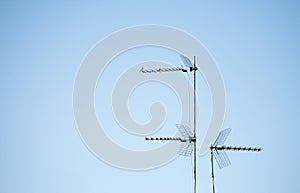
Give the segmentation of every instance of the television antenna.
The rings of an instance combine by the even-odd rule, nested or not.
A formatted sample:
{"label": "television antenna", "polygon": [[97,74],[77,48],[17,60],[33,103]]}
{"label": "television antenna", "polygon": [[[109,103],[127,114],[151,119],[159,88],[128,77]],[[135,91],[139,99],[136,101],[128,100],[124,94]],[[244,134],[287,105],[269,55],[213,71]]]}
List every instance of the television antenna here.
{"label": "television antenna", "polygon": [[221,131],[218,136],[214,143],[210,146],[210,152],[211,158],[210,156],[211,164],[211,170],[212,188],[212,192],[215,193],[214,178],[214,173],[213,158],[215,159],[220,169],[221,169],[230,165],[231,164],[229,159],[226,153],[226,151],[241,151],[258,152],[262,151],[262,148],[260,147],[248,147],[234,146],[230,146],[224,145],[224,144],[232,129],[231,128],[227,128],[227,129]]}
{"label": "television antenna", "polygon": [[181,125],[177,125],[177,127],[180,132],[182,136],[183,137],[178,137],[168,138],[164,137],[154,138],[150,138],[146,137],[145,140],[166,141],[179,141],[183,143],[183,148],[180,149],[181,152],[179,154],[183,155],[190,156],[193,151],[193,167],[194,189],[194,193],[196,193],[196,177],[197,179],[196,167],[196,115],[196,72],[198,69],[196,65],[196,57],[194,56],[193,65],[189,58],[183,55],[179,55],[182,61],[186,68],[182,67],[168,68],[146,69],[142,67],[140,70],[143,73],[151,73],[172,72],[181,72],[179,71],[186,72],[193,72],[193,94],[194,92],[193,101],[193,120],[193,133],[187,126]]}
{"label": "television antenna", "polygon": [[[191,62],[186,56],[180,55],[182,61],[186,68],[182,67],[168,68],[146,69],[142,67],[140,70],[143,73],[150,73],[173,72],[193,72],[193,89],[194,93],[193,100],[193,132],[188,126],[178,124],[176,125],[182,137],[145,137],[145,140],[156,141],[178,141],[183,143],[179,151],[179,154],[185,156],[191,156],[193,151],[193,167],[194,189],[194,193],[196,193],[196,181],[197,177],[196,164],[196,118],[196,105],[195,107],[196,99],[196,72],[198,69],[196,65],[196,60],[195,55],[193,65]],[[210,146],[211,164],[212,174],[211,172],[212,184],[212,192],[215,193],[214,180],[214,175],[213,159],[214,157],[219,167],[221,169],[230,165],[230,161],[225,151],[245,151],[258,152],[263,149],[260,147],[247,147],[229,146],[223,145],[231,131],[231,128],[227,128],[229,129],[222,130],[213,144]]]}

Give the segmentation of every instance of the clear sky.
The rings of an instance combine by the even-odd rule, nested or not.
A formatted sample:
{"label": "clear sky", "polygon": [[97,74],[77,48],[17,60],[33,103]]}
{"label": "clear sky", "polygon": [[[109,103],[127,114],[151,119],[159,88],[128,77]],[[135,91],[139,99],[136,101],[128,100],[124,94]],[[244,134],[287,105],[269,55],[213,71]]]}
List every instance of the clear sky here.
{"label": "clear sky", "polygon": [[[101,161],[89,151],[82,141],[77,131],[73,115],[72,98],[74,81],[81,62],[92,47],[100,40],[117,30],[131,26],[145,24],[160,24],[172,26],[188,32],[200,41],[209,51],[217,63],[222,74],[226,89],[226,115],[223,128],[233,128],[227,144],[256,145],[264,147],[263,152],[255,154],[245,153],[228,153],[232,163],[230,167],[221,170],[216,167],[216,192],[273,193],[291,192],[296,193],[300,191],[299,179],[300,175],[298,143],[299,137],[300,93],[299,85],[300,37],[300,5],[297,1],[158,1],[129,1],[19,1],[0,1],[0,25],[1,54],[0,77],[1,90],[0,179],[0,192],[28,193],[79,192],[94,193],[98,192],[111,193],[121,192],[140,193],[192,192],[191,158],[180,157],[167,165],[153,170],[136,172],[123,170],[113,167]],[[103,126],[113,140],[128,148],[136,149],[147,147],[146,142],[123,131],[115,121],[111,111],[109,94],[121,71],[140,61],[153,58],[174,61],[170,52],[144,48],[126,53],[108,67],[98,85],[100,89],[106,89],[107,93],[96,91],[96,108],[99,113],[107,112],[104,118],[98,118],[103,121]],[[180,106],[174,93],[165,86],[157,84],[144,84],[139,87],[129,100],[131,113],[136,121],[144,122],[148,120],[148,107],[152,100],[163,101],[168,114],[164,129],[172,127],[176,123],[180,110]],[[211,192],[209,154],[198,158],[198,192]],[[209,120],[209,94],[204,80],[198,78],[198,94],[203,120]],[[205,122],[198,128],[200,137],[205,131]],[[116,68],[123,62],[122,68]]]}

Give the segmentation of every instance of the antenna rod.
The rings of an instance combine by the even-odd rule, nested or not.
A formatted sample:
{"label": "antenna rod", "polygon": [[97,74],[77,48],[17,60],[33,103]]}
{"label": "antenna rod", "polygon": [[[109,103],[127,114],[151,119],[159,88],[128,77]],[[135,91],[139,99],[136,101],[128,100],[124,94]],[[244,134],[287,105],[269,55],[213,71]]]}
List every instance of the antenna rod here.
{"label": "antenna rod", "polygon": [[194,137],[196,137],[196,105],[195,107],[196,101],[196,63],[195,65],[196,61],[196,57],[194,55]]}
{"label": "antenna rod", "polygon": [[210,149],[211,157],[211,171],[212,185],[212,193],[215,193],[214,180],[214,174],[213,159],[213,151],[212,144]]}
{"label": "antenna rod", "polygon": [[258,152],[262,151],[262,148],[260,147],[246,147],[230,146],[226,146],[222,145],[224,146],[214,146],[214,147],[212,146],[211,148],[216,150],[231,151],[247,151]]}
{"label": "antenna rod", "polygon": [[145,137],[145,140],[150,141],[173,141],[188,142],[189,140],[190,139],[185,139],[180,137]]}
{"label": "antenna rod", "polygon": [[[196,104],[195,106],[196,102],[196,58],[194,55],[194,135],[194,139],[196,139]],[[196,151],[196,140],[194,143],[194,165],[193,163],[194,167],[194,193],[196,193],[196,156],[197,158]]]}

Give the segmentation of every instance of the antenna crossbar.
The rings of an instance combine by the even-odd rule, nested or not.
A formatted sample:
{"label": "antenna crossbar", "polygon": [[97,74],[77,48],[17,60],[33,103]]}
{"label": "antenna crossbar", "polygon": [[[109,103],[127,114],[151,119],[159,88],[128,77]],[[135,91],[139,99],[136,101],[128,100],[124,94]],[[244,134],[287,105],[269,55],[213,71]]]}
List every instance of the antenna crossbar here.
{"label": "antenna crossbar", "polygon": [[192,136],[188,138],[174,137],[145,137],[145,140],[152,141],[173,141],[188,142],[196,142],[196,138]]}
{"label": "antenna crossbar", "polygon": [[152,141],[174,141],[187,142],[190,140],[188,139],[187,139],[179,137],[145,137],[145,140]]}
{"label": "antenna crossbar", "polygon": [[145,73],[154,73],[169,72],[179,72],[177,71],[187,72],[187,70],[181,67],[169,68],[161,68],[151,69],[147,69],[143,67],[140,70],[140,72]]}
{"label": "antenna crossbar", "polygon": [[257,152],[262,151],[262,148],[260,147],[249,147],[233,146],[213,146],[209,148],[216,150],[231,151],[250,151]]}
{"label": "antenna crossbar", "polygon": [[151,69],[147,69],[143,67],[140,70],[140,72],[145,73],[155,73],[170,72],[177,72],[181,71],[182,72],[186,72],[191,71],[189,72],[196,71],[199,69],[196,67],[191,67],[188,69],[184,69],[183,67],[167,68],[161,68]]}

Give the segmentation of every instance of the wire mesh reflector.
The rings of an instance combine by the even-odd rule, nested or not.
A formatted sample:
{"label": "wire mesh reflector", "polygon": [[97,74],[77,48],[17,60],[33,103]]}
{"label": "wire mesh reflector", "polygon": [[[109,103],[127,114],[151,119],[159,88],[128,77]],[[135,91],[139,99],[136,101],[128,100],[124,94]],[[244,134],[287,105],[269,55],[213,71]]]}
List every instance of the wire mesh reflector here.
{"label": "wire mesh reflector", "polygon": [[179,124],[176,124],[176,128],[177,127],[179,131],[182,136],[182,137],[187,138],[192,137],[193,135],[193,134],[190,128],[187,126]]}
{"label": "wire mesh reflector", "polygon": [[193,151],[194,148],[193,147],[192,143],[188,142],[187,142],[183,144],[180,149],[178,153],[180,155],[189,157]]}
{"label": "wire mesh reflector", "polygon": [[226,153],[226,152],[215,150],[213,150],[214,154],[214,157],[217,162],[218,165],[220,169],[224,168],[230,165],[231,165],[231,163]]}
{"label": "wire mesh reflector", "polygon": [[227,128],[227,129],[221,131],[218,136],[213,145],[213,147],[220,145],[223,145],[225,142],[232,129],[231,128]]}
{"label": "wire mesh reflector", "polygon": [[192,63],[191,62],[186,56],[182,55],[180,55],[180,57],[185,66],[189,67],[193,67]]}

